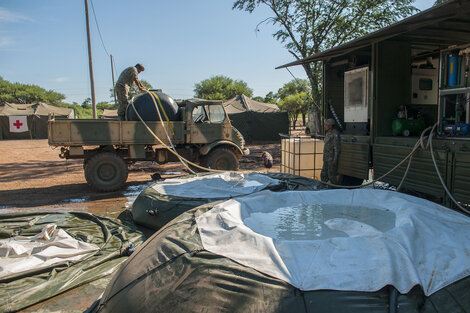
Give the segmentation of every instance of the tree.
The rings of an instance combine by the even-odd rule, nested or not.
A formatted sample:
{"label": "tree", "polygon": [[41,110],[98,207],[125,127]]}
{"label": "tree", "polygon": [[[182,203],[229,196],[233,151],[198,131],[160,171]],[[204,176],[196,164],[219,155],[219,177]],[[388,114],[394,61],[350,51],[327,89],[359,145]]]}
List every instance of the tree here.
{"label": "tree", "polygon": [[[388,25],[412,14],[417,10],[412,4],[415,0],[278,0],[236,0],[232,8],[246,11],[252,13],[257,7],[262,6],[268,7],[274,14],[258,24],[270,22],[280,28],[272,35],[283,44],[296,60],[304,58],[341,44]],[[322,69],[321,62],[314,62],[303,66],[312,87],[313,107],[321,112],[321,81]]]}
{"label": "tree", "polygon": [[239,80],[234,80],[226,76],[218,75],[204,80],[199,83],[196,83],[194,91],[195,93],[195,97],[204,99],[213,100],[227,100],[236,96],[243,94],[251,98],[253,94],[253,90],[249,88],[246,82]]}
{"label": "tree", "polygon": [[103,110],[106,109],[115,109],[115,105],[104,101],[100,102],[96,104],[97,109]]}
{"label": "tree", "polygon": [[277,95],[281,100],[291,95],[297,95],[295,94],[305,93],[306,95],[304,103],[300,112],[302,115],[302,120],[304,127],[306,123],[306,116],[308,112],[310,100],[311,100],[311,87],[308,80],[304,79],[295,79],[285,84],[279,89]]}
{"label": "tree", "polygon": [[81,106],[85,108],[91,108],[92,106],[91,99],[92,98],[88,97],[82,102]]}
{"label": "tree", "polygon": [[277,102],[276,99],[278,98],[277,95],[278,94],[275,94],[271,91],[267,93],[264,99],[264,102],[267,103],[273,103],[273,104]]}
{"label": "tree", "polygon": [[436,0],[434,4],[434,6],[447,2],[449,0]]}
{"label": "tree", "polygon": [[264,102],[264,98],[260,96],[256,96],[251,98],[254,100],[260,102]]}
{"label": "tree", "polygon": [[52,90],[47,90],[36,85],[25,84],[19,83],[12,83],[0,77],[0,103],[6,103],[4,102],[15,103],[20,103],[24,104],[42,102],[53,105],[58,105],[65,99],[65,95],[56,92]]}
{"label": "tree", "polygon": [[308,93],[304,92],[289,95],[282,99],[279,103],[279,107],[283,110],[287,111],[290,119],[294,129],[295,129],[296,124],[299,114],[308,110],[308,106],[309,98]]}
{"label": "tree", "polygon": [[311,86],[309,85],[309,81],[305,79],[295,79],[285,84],[284,85],[284,86],[279,89],[277,95],[279,99],[282,99],[290,95],[296,94],[304,92],[305,93],[309,93],[311,90]]}
{"label": "tree", "polygon": [[[128,97],[130,99],[136,96],[141,93],[142,93],[135,83],[133,83],[129,90]],[[147,89],[153,89],[152,85],[150,83],[145,80],[140,80],[141,84]],[[112,87],[110,90],[110,97],[114,102],[114,90]],[[116,108],[116,104],[112,107],[115,108]]]}

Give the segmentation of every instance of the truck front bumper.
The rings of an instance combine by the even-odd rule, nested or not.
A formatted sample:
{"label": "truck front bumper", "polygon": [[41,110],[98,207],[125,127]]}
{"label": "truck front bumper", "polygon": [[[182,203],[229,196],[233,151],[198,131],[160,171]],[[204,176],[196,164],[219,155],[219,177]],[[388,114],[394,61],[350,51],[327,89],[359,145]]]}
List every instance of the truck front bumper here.
{"label": "truck front bumper", "polygon": [[250,150],[248,148],[244,148],[242,149],[243,155],[244,156],[248,156],[250,154]]}

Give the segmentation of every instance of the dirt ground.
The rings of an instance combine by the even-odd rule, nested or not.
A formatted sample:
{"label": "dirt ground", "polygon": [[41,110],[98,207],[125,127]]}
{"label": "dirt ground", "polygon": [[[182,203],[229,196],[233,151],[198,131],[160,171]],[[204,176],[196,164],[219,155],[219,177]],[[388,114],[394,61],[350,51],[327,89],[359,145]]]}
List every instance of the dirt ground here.
{"label": "dirt ground", "polygon": [[[83,160],[65,160],[59,158],[60,149],[52,149],[48,144],[47,140],[2,140],[0,144],[0,213],[18,210],[37,210],[84,211],[107,217],[112,217],[116,218],[126,210],[141,191],[152,183],[151,174],[158,173],[164,178],[188,174],[182,165],[175,163],[160,165],[150,162],[138,162],[130,167],[126,187],[116,192],[104,193],[95,192],[87,184],[84,177]],[[23,312],[83,312],[97,299],[104,290],[112,276],[108,276],[95,282],[85,285],[23,310]],[[240,164],[240,170],[268,171],[263,166],[261,155],[264,150],[272,154],[274,161],[274,165],[269,172],[278,172],[280,165],[280,141],[261,145],[248,145],[250,155],[241,159]],[[150,230],[141,229],[147,235],[151,234]]]}
{"label": "dirt ground", "polygon": [[[0,142],[1,157],[0,162],[0,209],[5,210],[17,209],[56,208],[64,207],[85,210],[89,212],[112,217],[119,213],[125,208],[127,203],[148,185],[152,183],[151,174],[158,172],[164,178],[187,174],[182,166],[176,162],[162,165],[150,162],[138,162],[130,167],[126,188],[117,192],[105,193],[96,192],[89,188],[84,177],[82,160],[65,160],[59,158],[60,149],[53,149],[48,146],[47,140],[5,140]],[[279,171],[280,147],[279,142],[261,145],[249,145],[250,156],[242,158],[240,164],[240,169],[266,171],[260,158],[263,151],[268,151],[273,155],[275,166],[269,171]]]}

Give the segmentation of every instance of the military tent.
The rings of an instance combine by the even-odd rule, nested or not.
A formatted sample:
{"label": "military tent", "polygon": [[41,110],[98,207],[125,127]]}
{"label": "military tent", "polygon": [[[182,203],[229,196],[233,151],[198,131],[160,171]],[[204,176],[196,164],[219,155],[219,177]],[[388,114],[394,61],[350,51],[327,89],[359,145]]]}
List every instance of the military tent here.
{"label": "military tent", "polygon": [[74,118],[74,109],[58,107],[39,102],[34,104],[18,104],[6,103],[0,106],[0,139],[42,139],[47,138],[47,123],[49,114],[53,114],[57,117],[66,118]]}
{"label": "military tent", "polygon": [[98,117],[101,119],[116,119],[118,118],[117,109],[111,110],[113,109],[104,109],[102,114]]}
{"label": "military tent", "polygon": [[289,122],[288,113],[280,110],[275,104],[264,103],[256,101],[242,94],[235,97],[223,103],[225,109],[234,127],[236,127],[243,135],[246,141],[250,143],[254,141],[271,141],[280,140],[279,133],[287,134],[289,131]]}

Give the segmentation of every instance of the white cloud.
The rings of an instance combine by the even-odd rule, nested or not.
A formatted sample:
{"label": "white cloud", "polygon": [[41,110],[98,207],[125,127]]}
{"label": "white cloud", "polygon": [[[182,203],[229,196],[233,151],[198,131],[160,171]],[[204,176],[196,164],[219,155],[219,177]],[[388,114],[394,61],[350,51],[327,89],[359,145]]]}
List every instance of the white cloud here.
{"label": "white cloud", "polygon": [[0,7],[0,22],[16,22],[27,21],[31,21],[33,20],[29,18],[20,14],[18,14],[7,9],[6,8]]}
{"label": "white cloud", "polygon": [[67,77],[56,77],[58,78],[54,78],[53,81],[57,83],[61,83],[69,80],[69,78]]}

